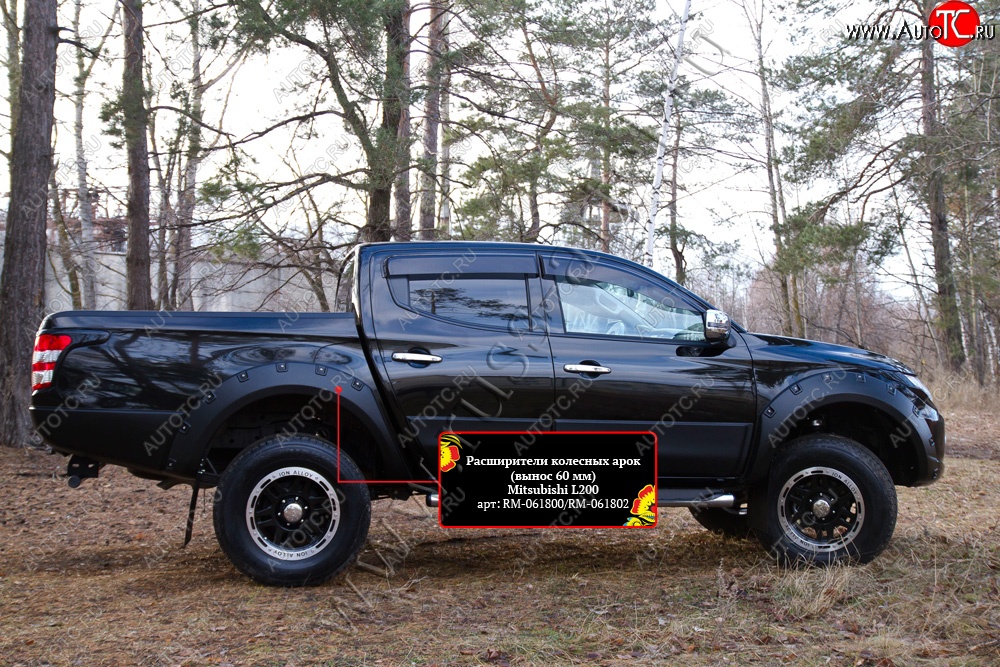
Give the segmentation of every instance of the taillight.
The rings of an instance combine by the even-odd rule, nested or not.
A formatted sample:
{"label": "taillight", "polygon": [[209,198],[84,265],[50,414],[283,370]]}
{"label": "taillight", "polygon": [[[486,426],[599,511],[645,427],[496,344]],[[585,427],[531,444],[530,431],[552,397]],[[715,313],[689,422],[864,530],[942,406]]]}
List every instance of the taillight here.
{"label": "taillight", "polygon": [[69,346],[72,341],[71,337],[67,335],[45,334],[39,334],[36,339],[32,363],[32,392],[44,389],[52,385],[54,369],[60,354]]}

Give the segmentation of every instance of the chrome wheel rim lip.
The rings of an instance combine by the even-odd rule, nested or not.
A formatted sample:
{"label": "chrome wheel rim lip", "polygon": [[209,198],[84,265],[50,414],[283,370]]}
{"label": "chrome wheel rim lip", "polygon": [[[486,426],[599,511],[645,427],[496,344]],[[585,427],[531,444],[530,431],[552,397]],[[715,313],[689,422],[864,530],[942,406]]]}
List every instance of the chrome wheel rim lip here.
{"label": "chrome wheel rim lip", "polygon": [[[866,519],[864,498],[857,484],[846,474],[833,468],[822,466],[814,466],[800,471],[788,479],[779,492],[777,504],[779,524],[783,534],[797,546],[808,551],[820,553],[829,553],[839,551],[852,543],[860,531]],[[789,514],[792,502],[791,494],[804,482],[816,481],[817,477],[824,477],[834,483],[827,482],[827,492],[833,495],[838,495],[830,487],[840,486],[840,490],[845,490],[849,495],[846,499],[851,505],[850,517],[852,520],[849,527],[832,539],[818,539],[804,531],[811,529],[817,519],[821,522],[827,520],[829,514],[833,514],[833,509],[823,518],[813,517],[811,508],[795,521]],[[826,504],[830,504],[830,499],[826,495],[806,502],[810,508],[821,500]],[[810,524],[808,517],[812,517],[814,523]],[[836,507],[838,501],[831,504]]]}
{"label": "chrome wheel rim lip", "polygon": [[[311,469],[290,465],[268,473],[257,483],[251,492],[247,501],[245,516],[247,528],[254,544],[269,556],[282,561],[299,561],[315,555],[328,546],[340,525],[340,504],[335,488],[323,475]],[[265,490],[277,480],[286,480],[293,477],[304,479],[318,488],[324,498],[319,513],[316,507],[299,519],[303,524],[315,516],[320,518],[320,533],[316,535],[306,544],[300,547],[292,547],[274,541],[261,530],[256,518]],[[285,518],[283,514],[287,506],[273,511],[275,518]],[[297,500],[293,504],[300,504]]]}

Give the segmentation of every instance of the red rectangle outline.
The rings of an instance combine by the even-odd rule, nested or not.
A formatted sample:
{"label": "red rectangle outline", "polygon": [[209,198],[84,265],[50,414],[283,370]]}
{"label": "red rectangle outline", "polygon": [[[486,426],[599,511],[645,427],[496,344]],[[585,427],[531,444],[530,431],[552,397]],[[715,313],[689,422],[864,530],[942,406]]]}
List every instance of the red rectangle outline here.
{"label": "red rectangle outline", "polygon": [[[440,436],[451,434],[460,436],[464,434],[477,435],[516,435],[533,434],[543,436],[549,434],[588,435],[652,435],[654,440],[654,494],[658,493],[658,435],[652,431],[630,431],[626,430],[616,431],[512,431],[499,430],[497,431],[445,431],[438,435],[438,446],[440,447]],[[446,526],[441,523],[441,515],[443,507],[443,497],[441,491],[441,481],[440,458],[438,456],[438,525],[443,529],[573,529],[581,530],[590,529],[627,529],[636,530],[657,528],[659,519],[659,509],[656,505],[656,523],[646,526],[631,526],[619,525],[597,526],[551,525],[453,526]]]}

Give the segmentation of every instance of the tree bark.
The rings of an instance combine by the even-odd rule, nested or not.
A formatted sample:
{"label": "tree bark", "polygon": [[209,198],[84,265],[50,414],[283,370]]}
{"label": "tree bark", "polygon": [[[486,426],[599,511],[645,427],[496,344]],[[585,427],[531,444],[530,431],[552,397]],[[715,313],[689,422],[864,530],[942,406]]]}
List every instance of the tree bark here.
{"label": "tree bark", "polygon": [[[156,223],[157,228],[156,241],[154,245],[156,261],[156,297],[154,307],[159,310],[172,310],[172,304],[170,295],[169,262],[169,250],[174,244],[175,229],[168,235],[168,220],[173,214],[168,200],[166,196],[166,189],[162,183],[163,178],[158,178],[161,204],[158,213]],[[153,146],[154,156],[157,149],[154,141]],[[151,262],[153,250],[151,248]]]}
{"label": "tree bark", "polygon": [[682,246],[680,228],[678,221],[677,210],[678,181],[679,177],[679,150],[682,128],[680,114],[677,112],[674,142],[672,154],[669,213],[669,243],[675,266],[675,281],[682,286],[686,279],[686,260],[684,256],[684,250]]}
{"label": "tree bark", "polygon": [[[52,220],[58,240],[58,242],[54,248],[55,253],[59,256],[63,271],[69,284],[68,289],[73,309],[83,309],[81,293],[81,268],[74,257],[72,242],[66,223],[64,211],[64,200],[55,179],[56,166],[50,177],[49,192],[52,205]],[[59,284],[65,290],[66,286]],[[59,282],[58,275],[55,279]]]}
{"label": "tree bark", "polygon": [[[770,137],[770,146],[771,154],[768,159],[769,168],[773,170],[773,180],[776,193],[777,211],[778,209],[781,221],[787,221],[787,210],[783,190],[783,184],[780,166],[775,146],[774,135],[773,117],[770,105],[769,93],[765,95],[768,120],[767,126]],[[789,300],[791,308],[790,320],[793,327],[792,334],[801,338],[805,338],[805,325],[802,310],[800,292],[798,285],[798,272],[794,270],[790,272],[788,284]],[[762,67],[762,77],[764,71]]]}
{"label": "tree bark", "polygon": [[544,143],[558,118],[558,107],[560,94],[557,81],[553,81],[551,89],[542,71],[542,67],[535,53],[533,45],[534,40],[529,32],[527,18],[522,14],[520,18],[520,30],[524,40],[524,47],[538,84],[538,91],[547,107],[544,120],[535,133],[534,144],[530,149],[531,155],[531,168],[528,175],[528,204],[530,221],[527,231],[522,233],[522,240],[533,242],[537,240],[540,229],[540,215],[539,188],[544,165]]}
{"label": "tree bark", "polygon": [[801,310],[801,303],[800,292],[798,284],[798,274],[794,271],[790,273],[788,286],[789,292],[789,299],[792,311],[793,335],[801,338],[805,338],[805,328],[804,321]]}
{"label": "tree bark", "polygon": [[[17,0],[12,0],[9,4],[4,0],[0,0],[0,8],[2,8],[3,20],[7,39],[6,52],[6,62],[8,85],[8,101],[10,121],[9,129],[10,145],[8,151],[9,166],[13,166],[12,158],[14,138],[18,113],[18,98],[21,78],[20,39],[20,28],[17,23],[18,9]],[[11,167],[11,180],[13,175]]]}
{"label": "tree bark", "polygon": [[174,264],[173,305],[177,310],[189,310],[193,309],[191,277],[192,230],[196,200],[197,175],[203,155],[201,122],[203,114],[202,104],[204,89],[201,68],[202,55],[200,38],[199,3],[195,2],[191,5],[192,15],[189,21],[192,50],[191,101],[191,118],[187,133],[187,148],[182,183],[178,193],[179,197]]}
{"label": "tree bark", "polygon": [[[609,253],[611,236],[610,228],[611,206],[611,148],[605,140],[601,148],[602,155],[601,162],[601,193],[602,197],[600,239],[602,252]],[[611,68],[611,51],[610,36],[606,36],[602,48],[603,64],[602,79],[602,120],[606,136],[610,136],[611,100],[612,73]]]}
{"label": "tree bark", "polygon": [[[81,272],[82,276],[81,286],[82,308],[87,309],[96,309],[96,274],[94,232],[94,216],[90,198],[87,173],[87,152],[85,143],[83,118],[86,93],[86,87],[96,56],[89,66],[86,62],[83,48],[78,44],[76,52],[77,73],[73,98],[75,110],[73,131],[75,140],[77,180],[77,206],[81,229],[80,236],[80,252],[82,256]],[[75,39],[82,44],[80,25],[82,0],[74,0],[73,28]]]}
{"label": "tree bark", "polygon": [[409,47],[410,29],[410,11],[409,0],[404,1],[404,21],[403,28],[407,36],[407,47],[403,56],[402,82],[403,86],[399,130],[397,139],[400,156],[400,170],[396,178],[394,195],[396,214],[394,238],[399,241],[410,241],[412,237],[412,220],[410,178],[410,143],[412,132],[410,105],[411,84],[410,71],[410,51]]}
{"label": "tree bark", "polygon": [[387,7],[385,26],[387,41],[385,77],[384,81],[381,124],[377,131],[376,144],[373,152],[369,157],[370,182],[367,221],[358,239],[363,242],[391,241],[391,207],[392,187],[395,180],[399,159],[397,147],[399,126],[402,114],[402,100],[405,57],[408,41],[405,17],[405,3],[400,0]]}
{"label": "tree bark", "polygon": [[[158,208],[156,222],[156,295],[154,307],[160,310],[173,310],[170,292],[171,284],[169,274],[170,253],[175,243],[176,231],[176,217],[171,198],[171,185],[173,161],[168,154],[165,167],[161,156],[161,152],[157,144],[157,116],[151,113],[148,117],[148,135],[151,151],[150,157],[153,165],[151,175],[155,173],[160,203]],[[167,144],[172,145],[179,142],[175,141]],[[151,247],[151,262],[153,249]]]}
{"label": "tree bark", "polygon": [[534,164],[528,183],[529,227],[521,240],[525,242],[536,242],[540,230],[540,216],[539,185],[540,175],[538,171],[538,166],[541,162],[540,147],[536,146],[533,152],[535,153]]}
{"label": "tree bark", "polygon": [[938,105],[935,79],[933,42],[923,39],[921,58],[921,99],[923,132],[925,142],[924,159],[927,181],[927,201],[934,261],[934,269],[937,292],[937,324],[945,349],[945,362],[950,370],[959,372],[965,361],[956,286],[952,265],[949,225],[944,189],[944,171],[941,163],[938,124]]}
{"label": "tree bark", "polygon": [[33,335],[43,314],[46,258],[46,229],[48,186],[52,165],[51,147],[55,90],[57,27],[57,0],[28,0],[25,4],[22,47],[23,63],[17,103],[18,111],[11,158],[11,192],[6,228],[3,269],[0,279],[0,393],[5,398],[0,403],[0,442],[13,445],[27,442],[32,431],[28,411]]}
{"label": "tree bark", "polygon": [[[440,215],[441,232],[448,238],[452,236],[450,192],[451,142],[448,133],[450,121],[450,95],[451,77],[450,64],[445,62],[441,76],[440,110],[441,128],[440,187],[441,196]],[[442,26],[442,51],[447,53],[450,49],[449,21],[445,19]]]}
{"label": "tree bark", "polygon": [[441,61],[445,4],[440,0],[432,0],[430,7],[431,15],[429,29],[426,80],[426,90],[423,139],[423,157],[419,219],[420,240],[434,240],[436,230],[436,187],[440,117],[440,100],[443,72]]}
{"label": "tree bark", "polygon": [[123,122],[128,163],[129,185],[126,213],[128,229],[128,242],[126,256],[126,307],[131,310],[144,310],[153,308],[151,294],[149,228],[150,173],[148,159],[147,136],[148,117],[145,102],[145,87],[143,77],[143,21],[141,0],[123,0],[124,62],[122,94]]}

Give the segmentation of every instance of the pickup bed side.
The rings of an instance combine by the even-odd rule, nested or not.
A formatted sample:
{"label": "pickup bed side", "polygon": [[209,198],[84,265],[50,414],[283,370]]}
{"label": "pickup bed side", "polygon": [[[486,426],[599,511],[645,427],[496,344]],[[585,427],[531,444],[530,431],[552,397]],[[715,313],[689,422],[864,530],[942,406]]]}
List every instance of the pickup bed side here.
{"label": "pickup bed side", "polygon": [[359,464],[370,479],[411,479],[416,461],[404,459],[405,451],[397,447],[351,314],[136,312],[63,312],[47,317],[40,329],[51,334],[69,333],[75,342],[62,354],[52,390],[36,392],[31,410],[41,433],[56,450],[126,467],[135,474],[176,482],[192,482],[200,473],[209,484],[241,449],[264,435],[297,429],[335,439],[338,386],[343,428],[352,437],[344,450],[356,450]]}

